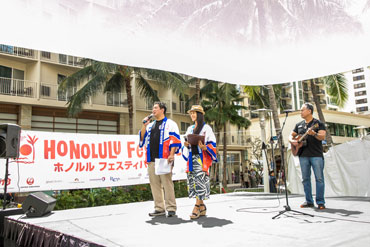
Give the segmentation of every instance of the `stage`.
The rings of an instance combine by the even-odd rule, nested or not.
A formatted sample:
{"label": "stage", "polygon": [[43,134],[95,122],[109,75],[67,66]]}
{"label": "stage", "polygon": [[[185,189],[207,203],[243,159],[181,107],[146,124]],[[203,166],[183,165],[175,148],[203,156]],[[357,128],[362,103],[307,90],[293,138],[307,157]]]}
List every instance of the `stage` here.
{"label": "stage", "polygon": [[[370,197],[345,197],[327,198],[326,210],[319,210],[315,208],[302,209],[298,207],[304,200],[303,196],[293,195],[289,196],[289,204],[292,209],[314,215],[314,217],[302,215],[292,212],[285,213],[274,220],[271,218],[283,210],[286,203],[284,195],[280,195],[280,202],[275,194],[236,192],[222,195],[211,195],[211,199],[206,202],[208,208],[207,215],[195,220],[190,220],[189,215],[195,201],[187,198],[177,199],[178,210],[176,217],[168,218],[161,216],[152,218],[147,215],[153,210],[153,201],[89,208],[55,211],[45,217],[37,218],[29,218],[19,215],[11,216],[6,219],[5,228],[6,246],[14,246],[16,238],[22,244],[43,240],[44,246],[51,246],[52,241],[63,241],[62,246],[196,246],[305,246],[370,246]],[[41,246],[41,241],[36,246]]]}

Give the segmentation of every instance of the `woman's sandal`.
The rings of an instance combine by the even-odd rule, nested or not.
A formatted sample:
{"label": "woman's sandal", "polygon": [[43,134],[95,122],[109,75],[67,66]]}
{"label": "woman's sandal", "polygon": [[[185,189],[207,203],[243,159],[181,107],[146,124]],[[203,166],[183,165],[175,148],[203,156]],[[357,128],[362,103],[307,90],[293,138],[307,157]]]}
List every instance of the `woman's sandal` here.
{"label": "woman's sandal", "polygon": [[200,207],[204,207],[204,210],[201,210],[200,208],[200,216],[205,216],[206,214],[207,209],[205,205],[206,204],[200,204]]}
{"label": "woman's sandal", "polygon": [[196,204],[196,205],[194,206],[198,208],[197,213],[195,213],[193,212],[191,216],[190,214],[190,218],[193,219],[198,219],[200,216],[200,208],[199,210],[200,206]]}

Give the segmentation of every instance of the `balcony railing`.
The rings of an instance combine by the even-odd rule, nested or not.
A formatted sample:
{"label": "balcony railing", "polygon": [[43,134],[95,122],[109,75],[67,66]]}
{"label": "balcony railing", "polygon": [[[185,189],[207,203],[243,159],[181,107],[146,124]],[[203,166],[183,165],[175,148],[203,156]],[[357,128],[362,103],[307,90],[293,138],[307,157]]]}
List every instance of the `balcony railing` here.
{"label": "balcony railing", "polygon": [[[144,110],[151,111],[153,107],[153,104],[154,102],[148,99],[143,99],[139,96],[137,97],[136,98],[136,109],[140,110]],[[171,102],[170,100],[160,99],[160,101],[166,104],[167,109],[167,113],[171,112],[171,108],[170,106]]]}
{"label": "balcony railing", "polygon": [[281,98],[284,99],[292,99],[292,94],[290,93],[285,93],[281,95]]}
{"label": "balcony railing", "polygon": [[[250,135],[246,135],[243,131],[228,131],[227,134],[226,145],[230,145],[247,146],[251,141],[251,137]],[[223,132],[220,132],[220,139],[218,145],[223,145]],[[217,133],[214,134],[217,135]]]}
{"label": "balcony railing", "polygon": [[325,90],[321,89],[318,89],[317,92],[318,95],[325,95]]}
{"label": "balcony railing", "polygon": [[84,65],[82,62],[82,58],[74,56],[71,56],[63,54],[59,54],[43,51],[41,51],[41,60],[48,61],[55,63],[77,67],[83,67]]}
{"label": "balcony railing", "polygon": [[7,95],[15,96],[28,97],[34,98],[36,95],[36,82],[29,81],[17,79],[0,77],[0,94]]}
{"label": "balcony railing", "polygon": [[292,83],[283,83],[282,86],[283,88],[287,88],[292,87]]}
{"label": "balcony railing", "polygon": [[106,105],[111,106],[123,106],[128,107],[127,94],[123,93],[117,93],[107,92],[106,95]]}
{"label": "balcony railing", "polygon": [[320,100],[320,104],[322,105],[326,105],[326,100]]}
{"label": "balcony railing", "polygon": [[6,45],[0,44],[0,53],[3,53],[17,56],[31,58],[36,58],[36,55],[35,50],[31,49],[24,48],[20,47]]}

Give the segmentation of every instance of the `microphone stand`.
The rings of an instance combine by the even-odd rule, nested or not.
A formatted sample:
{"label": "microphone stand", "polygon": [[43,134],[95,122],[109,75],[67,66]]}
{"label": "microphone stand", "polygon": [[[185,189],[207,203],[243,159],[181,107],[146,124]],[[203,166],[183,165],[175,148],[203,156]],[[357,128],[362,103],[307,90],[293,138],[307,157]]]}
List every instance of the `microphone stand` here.
{"label": "microphone stand", "polygon": [[286,204],[284,207],[285,209],[281,211],[276,215],[273,217],[271,218],[274,219],[283,214],[289,211],[290,211],[304,215],[314,217],[314,215],[297,211],[290,208],[288,200],[288,192],[287,188],[285,166],[286,166],[285,161],[284,153],[285,151],[285,147],[283,142],[282,141],[282,135],[285,124],[288,116],[288,112],[286,112],[286,115],[281,129],[278,136],[278,142],[276,145],[279,143],[280,144],[281,160],[282,168],[284,172],[283,179],[285,187],[285,192]]}
{"label": "microphone stand", "polygon": [[8,174],[8,170],[9,158],[6,158],[5,174],[4,183],[4,192],[3,196],[4,194],[3,201],[3,210],[7,209],[6,208],[7,200],[7,190]]}

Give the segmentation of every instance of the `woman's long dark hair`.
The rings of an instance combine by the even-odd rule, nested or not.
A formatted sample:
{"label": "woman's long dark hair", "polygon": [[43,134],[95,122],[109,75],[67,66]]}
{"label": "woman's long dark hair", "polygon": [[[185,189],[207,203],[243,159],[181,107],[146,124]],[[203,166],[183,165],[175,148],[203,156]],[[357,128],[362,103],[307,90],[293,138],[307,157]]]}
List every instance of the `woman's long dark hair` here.
{"label": "woman's long dark hair", "polygon": [[197,124],[197,127],[195,128],[193,133],[195,134],[199,134],[203,126],[204,122],[204,115],[202,113],[198,112],[196,112],[197,116],[196,120]]}

